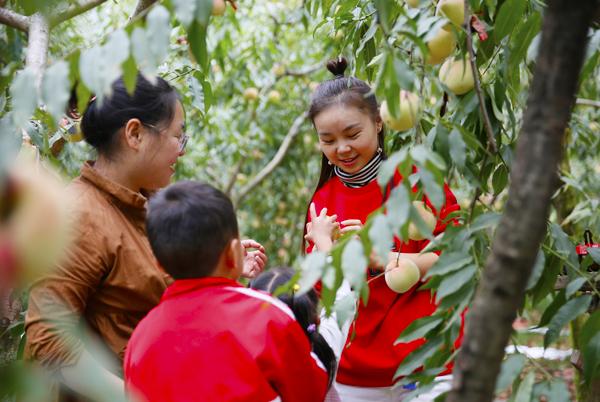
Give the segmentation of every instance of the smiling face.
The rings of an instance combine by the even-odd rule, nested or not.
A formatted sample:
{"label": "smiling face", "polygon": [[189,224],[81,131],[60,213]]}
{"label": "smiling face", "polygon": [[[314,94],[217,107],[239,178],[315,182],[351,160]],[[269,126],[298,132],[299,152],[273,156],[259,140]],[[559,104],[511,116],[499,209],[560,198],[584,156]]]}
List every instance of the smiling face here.
{"label": "smiling face", "polygon": [[378,145],[377,135],[383,124],[378,110],[375,118],[355,107],[343,107],[333,106],[322,111],[313,119],[322,151],[330,162],[345,172],[350,174],[359,172],[373,157],[377,151]]}
{"label": "smiling face", "polygon": [[180,153],[181,145],[180,141],[183,135],[185,126],[184,115],[183,109],[181,103],[177,100],[175,107],[173,118],[169,126],[164,127],[159,124],[157,126],[160,132],[150,127],[145,127],[150,137],[146,147],[142,152],[145,161],[144,165],[143,184],[139,187],[152,190],[166,187],[175,171],[174,166],[178,161],[178,157],[185,155],[185,149]]}

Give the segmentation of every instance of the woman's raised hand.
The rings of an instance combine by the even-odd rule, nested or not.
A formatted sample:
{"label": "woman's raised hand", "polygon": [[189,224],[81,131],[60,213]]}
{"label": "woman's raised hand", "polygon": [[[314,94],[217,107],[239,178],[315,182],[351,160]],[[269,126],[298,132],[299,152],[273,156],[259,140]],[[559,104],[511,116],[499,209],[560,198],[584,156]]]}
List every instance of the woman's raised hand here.
{"label": "woman's raised hand", "polygon": [[[246,240],[242,240],[241,242],[244,248],[244,261],[242,277],[253,278],[259,275],[263,271],[265,267],[267,262],[267,258],[264,247],[259,243],[251,239]],[[250,248],[258,249],[254,251],[246,251]]]}

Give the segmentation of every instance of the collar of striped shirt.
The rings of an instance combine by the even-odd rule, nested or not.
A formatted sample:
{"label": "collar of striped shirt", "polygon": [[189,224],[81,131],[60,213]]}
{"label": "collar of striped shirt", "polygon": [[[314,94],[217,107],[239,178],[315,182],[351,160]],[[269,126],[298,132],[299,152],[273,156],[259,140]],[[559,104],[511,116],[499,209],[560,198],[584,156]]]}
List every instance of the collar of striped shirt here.
{"label": "collar of striped shirt", "polygon": [[381,165],[382,161],[381,153],[376,152],[374,156],[359,172],[351,174],[343,171],[338,166],[334,166],[335,173],[346,187],[353,188],[360,188],[376,180],[379,166]]}

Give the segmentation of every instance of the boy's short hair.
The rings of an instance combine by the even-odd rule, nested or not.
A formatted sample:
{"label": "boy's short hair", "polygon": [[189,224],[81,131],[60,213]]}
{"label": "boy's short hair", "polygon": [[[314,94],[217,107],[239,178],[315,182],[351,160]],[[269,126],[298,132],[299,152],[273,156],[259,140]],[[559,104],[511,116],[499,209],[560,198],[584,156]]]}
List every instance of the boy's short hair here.
{"label": "boy's short hair", "polygon": [[154,254],[167,273],[176,279],[203,278],[211,275],[215,270],[225,248],[231,240],[239,237],[237,221],[232,203],[226,195],[217,189],[205,183],[194,181],[183,181],[172,185],[161,191],[149,200],[149,210],[146,220],[146,230]]}

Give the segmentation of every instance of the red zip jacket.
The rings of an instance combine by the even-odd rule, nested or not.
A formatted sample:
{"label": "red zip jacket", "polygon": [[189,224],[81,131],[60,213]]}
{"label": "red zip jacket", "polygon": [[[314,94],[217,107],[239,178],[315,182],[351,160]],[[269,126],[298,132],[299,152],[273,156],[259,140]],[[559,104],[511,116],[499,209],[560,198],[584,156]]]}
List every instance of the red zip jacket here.
{"label": "red zip jacket", "polygon": [[[423,339],[416,340],[408,344],[393,345],[401,332],[416,319],[431,315],[438,307],[433,301],[430,290],[417,291],[419,283],[405,293],[399,294],[393,291],[387,286],[384,276],[370,279],[380,274],[381,270],[369,268],[367,274],[368,284],[370,291],[367,307],[359,302],[357,318],[353,324],[356,332],[353,340],[347,343],[342,355],[338,370],[336,381],[347,385],[365,387],[388,387],[392,385],[394,375],[399,365],[408,354],[424,343]],[[359,219],[364,223],[371,212],[381,207],[383,196],[377,180],[361,188],[347,188],[336,175],[324,185],[313,197],[317,214],[326,206],[328,216],[336,214],[338,222],[350,219]],[[426,198],[425,202],[439,219],[433,235],[441,234],[446,228],[441,223],[447,214],[460,209],[455,197],[447,186],[445,186],[446,204],[438,214]],[[400,246],[400,251],[406,253],[419,253],[429,241],[411,241]],[[402,180],[398,172],[394,179],[396,184]],[[458,348],[462,335],[462,329],[456,345]],[[451,374],[451,365],[448,370],[440,375]],[[399,240],[395,238],[396,243],[398,251]],[[308,250],[312,250],[311,243]]]}
{"label": "red zip jacket", "polygon": [[328,376],[323,365],[311,351],[310,343],[288,306],[264,293],[248,289],[234,281],[222,278],[179,279],[166,290],[159,305],[146,316],[135,329],[127,347],[124,363],[126,387],[131,394],[148,401],[254,401],[258,402],[277,401],[323,401],[327,392]]}

